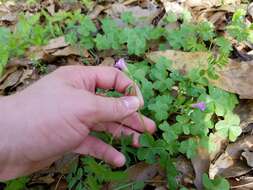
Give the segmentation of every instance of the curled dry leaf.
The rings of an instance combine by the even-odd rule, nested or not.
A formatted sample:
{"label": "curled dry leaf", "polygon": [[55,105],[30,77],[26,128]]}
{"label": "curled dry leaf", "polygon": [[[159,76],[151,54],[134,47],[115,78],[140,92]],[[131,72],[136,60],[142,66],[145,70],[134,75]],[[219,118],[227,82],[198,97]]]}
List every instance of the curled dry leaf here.
{"label": "curled dry leaf", "polygon": [[242,177],[235,179],[231,179],[229,180],[231,187],[231,189],[240,190],[252,190],[253,188],[253,177],[251,176],[242,176]]}
{"label": "curled dry leaf", "polygon": [[101,64],[99,65],[104,66],[114,66],[115,62],[115,60],[111,57],[105,57]]}
{"label": "curled dry leaf", "polygon": [[238,4],[242,1],[238,0],[210,0],[206,1],[200,0],[185,0],[184,4],[189,7],[218,7],[222,5],[237,4]]}
{"label": "curled dry leaf", "polygon": [[253,101],[251,100],[240,100],[240,102],[238,106],[236,107],[235,112],[240,118],[240,125],[244,133],[253,131],[252,130],[252,126],[251,125],[249,125],[253,123]]}
{"label": "curled dry leaf", "polygon": [[195,172],[195,176],[194,183],[198,190],[199,189],[203,189],[202,178],[203,174],[207,172],[209,168],[210,161],[209,154],[207,150],[203,148],[198,148],[197,151],[197,156],[195,158],[191,159],[192,164]]}
{"label": "curled dry leaf", "polygon": [[30,78],[32,76],[33,72],[33,70],[31,69],[18,68],[12,67],[9,72],[8,70],[5,75],[0,80],[0,94],[6,94],[6,90],[8,89],[8,90],[16,87],[22,83],[24,83],[26,79]]}
{"label": "curled dry leaf", "polygon": [[177,177],[177,181],[181,184],[185,185],[185,186],[194,184],[193,183],[194,177],[194,170],[190,161],[184,157],[183,156],[179,156],[176,160],[175,163],[175,167],[176,167],[178,172],[180,173]]}
{"label": "curled dry leaf", "polygon": [[140,162],[128,168],[126,171],[128,173],[129,179],[130,180],[138,181],[142,181],[149,180],[156,176],[159,172],[159,166],[156,164],[152,164],[152,165],[144,163],[145,162]]}
{"label": "curled dry leaf", "polygon": [[65,41],[65,37],[64,36],[60,36],[60,37],[55,38],[49,41],[48,45],[47,45],[43,47],[43,50],[48,52],[53,51],[56,49],[63,48],[69,45],[70,44]]}
{"label": "curled dry leaf", "polygon": [[[147,9],[144,9],[139,6],[127,6],[123,4],[119,3],[117,3],[113,4],[110,8],[105,11],[107,14],[107,15],[112,17],[112,18],[117,20],[118,18],[118,23],[119,21],[119,19],[123,11],[124,12],[132,12],[133,15],[136,21],[136,25],[139,26],[145,26],[149,24],[151,24],[152,20],[159,14],[159,9],[158,9],[156,4],[151,1],[150,1]],[[121,24],[119,23],[120,26]]]}
{"label": "curled dry leaf", "polygon": [[176,14],[178,16],[179,16],[187,9],[184,7],[180,4],[178,3],[180,2],[172,2],[165,0],[161,0],[163,4],[166,11],[167,12],[172,12]]}
{"label": "curled dry leaf", "polygon": [[248,151],[250,150],[245,150],[242,154],[242,156],[246,159],[248,166],[253,167],[253,152]]}
{"label": "curled dry leaf", "polygon": [[0,22],[6,22],[13,23],[17,21],[17,13],[8,13],[0,17]]}
{"label": "curled dry leaf", "polygon": [[249,135],[247,136],[246,136],[234,143],[228,145],[224,153],[219,156],[217,160],[215,160],[215,162],[210,165],[209,172],[209,176],[213,179],[216,175],[221,174],[227,169],[230,167],[234,166],[237,162],[240,162],[241,153],[246,150],[252,151],[253,149],[253,136]]}
{"label": "curled dry leaf", "polygon": [[102,11],[104,11],[107,7],[100,5],[96,5],[95,8],[87,15],[92,19],[96,19]]}
{"label": "curled dry leaf", "polygon": [[253,19],[253,3],[251,3],[248,7],[248,13]]}
{"label": "curled dry leaf", "polygon": [[88,51],[86,50],[88,49],[79,49],[76,47],[72,46],[68,46],[62,49],[59,49],[53,53],[52,52],[52,56],[60,57],[61,56],[77,55],[79,56],[88,57],[90,56],[90,55]]}
{"label": "curled dry leaf", "polygon": [[[217,73],[220,79],[214,80],[210,80],[211,84],[212,84],[224,90],[234,93],[239,94],[241,99],[253,99],[253,91],[249,90],[253,85],[253,74],[252,76],[253,68],[253,61],[243,62],[239,62],[230,59],[228,64],[222,68],[217,68]],[[165,57],[174,63],[170,66],[174,69],[181,70],[184,74],[194,68],[201,68],[205,69],[208,65],[208,61],[209,53],[207,52],[183,52],[171,50],[163,51],[151,52],[146,55],[149,61],[156,62],[161,56]]]}
{"label": "curled dry leaf", "polygon": [[247,166],[247,164],[241,161],[238,161],[236,162],[231,166],[223,170],[219,175],[226,178],[233,178],[244,175],[250,172],[252,169],[251,167]]}
{"label": "curled dry leaf", "polygon": [[1,95],[5,90],[5,89],[9,88],[14,87],[19,83],[21,76],[22,78],[23,70],[19,70],[19,69],[17,70],[12,73],[4,80],[2,84],[0,84],[0,89]]}

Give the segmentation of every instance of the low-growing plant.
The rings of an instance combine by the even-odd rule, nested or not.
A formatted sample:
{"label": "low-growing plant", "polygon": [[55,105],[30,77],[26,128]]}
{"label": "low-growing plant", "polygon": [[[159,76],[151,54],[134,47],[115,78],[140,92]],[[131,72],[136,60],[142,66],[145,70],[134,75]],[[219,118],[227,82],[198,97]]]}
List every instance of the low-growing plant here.
{"label": "low-growing plant", "polygon": [[[106,50],[112,50],[118,55],[126,52],[130,55],[136,56],[143,61],[129,64],[128,68],[131,76],[141,89],[145,101],[145,105],[141,113],[153,119],[159,127],[156,135],[143,134],[140,139],[141,148],[135,149],[131,147],[131,137],[123,137],[118,141],[105,134],[94,134],[117,147],[125,154],[127,167],[140,161],[144,161],[148,163],[159,163],[166,173],[167,185],[169,189],[176,189],[187,190],[182,185],[177,183],[176,178],[178,174],[175,165],[177,156],[183,154],[190,160],[198,154],[198,150],[203,148],[210,152],[216,149],[213,139],[214,135],[218,135],[232,142],[241,134],[240,119],[233,111],[238,101],[235,95],[224,91],[209,84],[208,79],[217,79],[215,68],[227,64],[232,50],[232,45],[228,37],[219,36],[214,30],[214,26],[210,22],[191,23],[189,13],[185,12],[179,18],[171,12],[165,20],[170,23],[181,19],[182,23],[178,28],[170,30],[160,27],[148,26],[142,27],[136,26],[136,20],[131,12],[122,13],[121,18],[123,22],[120,26],[112,19],[107,17],[99,21],[102,27],[98,29],[92,20],[78,11],[74,13],[60,11],[50,16],[45,10],[27,18],[27,15],[21,14],[17,25],[14,30],[0,26],[0,76],[11,57],[22,57],[30,46],[41,46],[47,44],[50,39],[64,35],[67,42],[81,49],[85,48],[93,52],[98,52]],[[81,160],[66,177],[69,189],[87,189],[91,190],[101,189],[104,183],[116,180],[123,180],[126,176],[125,172],[112,169],[107,165],[92,158],[88,157]],[[173,69],[171,61],[163,57],[151,64],[142,57],[150,50],[151,43],[161,47],[168,46],[172,49],[190,52],[201,51],[210,52],[209,63],[207,70],[199,68],[194,69],[185,74]],[[229,35],[239,41],[252,40],[252,26],[245,25],[244,18],[246,13],[239,9],[234,15],[230,24],[227,28]],[[212,181],[204,174],[202,183],[207,190],[220,189],[229,189],[229,184],[225,179],[218,177]],[[137,190],[144,189],[144,182],[133,181],[125,183],[121,181],[113,190],[127,189],[131,188]],[[45,66],[40,62],[36,62],[35,66],[44,73]],[[210,50],[215,47],[219,52],[213,56]],[[115,96],[115,92],[109,91],[106,95]],[[87,7],[91,1],[84,0],[83,2]],[[24,180],[17,182],[23,184]],[[42,23],[41,17],[45,18]]]}

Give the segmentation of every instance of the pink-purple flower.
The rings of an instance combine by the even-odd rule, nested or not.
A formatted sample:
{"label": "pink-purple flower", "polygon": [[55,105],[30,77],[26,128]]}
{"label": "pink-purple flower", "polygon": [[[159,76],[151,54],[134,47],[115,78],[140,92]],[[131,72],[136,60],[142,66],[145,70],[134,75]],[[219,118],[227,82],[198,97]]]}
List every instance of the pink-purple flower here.
{"label": "pink-purple flower", "polygon": [[191,107],[193,108],[197,108],[202,111],[205,111],[206,109],[206,103],[204,102],[197,102],[199,103],[192,104]]}
{"label": "pink-purple flower", "polygon": [[127,64],[124,59],[125,58],[123,58],[119,59],[115,64],[114,67],[115,67],[122,71],[128,71]]}

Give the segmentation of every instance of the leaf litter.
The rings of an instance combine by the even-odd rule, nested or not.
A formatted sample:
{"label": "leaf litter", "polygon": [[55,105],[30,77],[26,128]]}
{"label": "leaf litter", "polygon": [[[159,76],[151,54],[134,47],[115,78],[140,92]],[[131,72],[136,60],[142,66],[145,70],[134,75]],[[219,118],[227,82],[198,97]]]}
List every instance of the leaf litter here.
{"label": "leaf litter", "polygon": [[[151,25],[153,20],[158,16],[162,9],[165,9],[166,13],[172,12],[179,15],[186,12],[190,12],[192,19],[196,22],[200,22],[204,20],[210,21],[218,31],[223,33],[228,23],[228,18],[236,11],[236,6],[241,5],[239,0],[235,1],[230,0],[221,2],[216,0],[208,1],[191,0],[179,1],[144,1],[130,0],[126,1],[94,2],[88,5],[82,4],[79,1],[70,3],[65,1],[63,4],[49,0],[45,0],[40,4],[28,5],[24,3],[14,3],[8,2],[4,4],[0,4],[0,25],[8,26],[17,24],[17,12],[24,10],[32,14],[45,9],[52,16],[60,10],[66,10],[70,11],[79,10],[86,11],[90,18],[95,20],[99,17],[110,16],[117,22],[119,26],[125,25],[121,18],[121,12],[132,12],[137,21],[135,24],[140,27]],[[230,180],[232,189],[253,188],[253,179],[251,175],[253,164],[253,139],[251,135],[252,131],[251,124],[253,124],[252,113],[253,100],[240,100],[240,103],[235,112],[240,116],[243,133],[240,139],[233,143],[229,142],[215,133],[212,138],[216,141],[217,148],[214,152],[210,153],[203,149],[198,149],[198,153],[196,157],[190,160],[184,157],[179,157],[175,164],[180,174],[177,179],[188,187],[195,185],[199,189],[203,189],[202,180],[202,174],[207,173],[213,179],[217,174],[224,176]],[[52,38],[45,46],[35,46],[28,48],[27,57],[32,57],[37,61],[45,62],[50,65],[56,60],[61,59],[67,60],[65,64],[78,64],[81,62],[80,57],[85,58],[90,58],[95,64],[94,58],[103,65],[112,66],[117,59],[114,52],[110,52],[94,56],[92,52],[84,48],[81,49],[66,42],[63,36]],[[252,74],[253,64],[252,59],[248,56],[250,60],[244,61],[237,59],[231,58],[226,66],[218,69],[219,80],[209,80],[214,85],[225,90],[239,95],[241,99],[253,99],[253,92],[250,90],[253,85]],[[146,56],[148,60],[154,63],[161,56],[165,57],[171,60],[173,69],[180,70],[182,74],[189,72],[192,68],[199,67],[208,68],[208,63],[209,53],[203,52],[185,52],[172,50],[160,51],[148,52]],[[22,86],[27,79],[34,79],[35,66],[32,69],[30,63],[26,62],[26,66],[18,65],[6,68],[5,74],[0,78],[0,91],[1,95],[5,95],[15,93],[17,87]],[[165,177],[163,171],[155,165],[145,164],[140,162],[125,170],[130,174],[129,181],[136,180],[151,180],[147,183],[152,184],[157,189],[165,189],[166,185],[162,185]],[[42,171],[35,179],[32,185],[41,183],[51,186],[56,180],[53,175],[68,173],[71,169],[64,164],[57,164],[58,169],[52,170],[46,175]],[[236,58],[252,54],[252,42],[235,42],[235,47],[239,53]],[[248,15],[248,21],[252,22],[253,12],[252,3],[247,7]],[[67,188],[63,179],[63,189]],[[177,28],[179,24],[172,26]],[[28,82],[27,86],[33,82]],[[37,79],[41,77],[35,77]]]}

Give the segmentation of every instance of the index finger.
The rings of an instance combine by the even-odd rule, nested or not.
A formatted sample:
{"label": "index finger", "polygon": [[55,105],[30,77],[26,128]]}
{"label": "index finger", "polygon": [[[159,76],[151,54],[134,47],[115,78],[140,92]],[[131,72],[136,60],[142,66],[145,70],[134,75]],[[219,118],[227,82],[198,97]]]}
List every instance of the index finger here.
{"label": "index finger", "polygon": [[109,89],[114,89],[119,92],[123,93],[129,85],[133,84],[133,81],[122,72],[116,68],[103,66],[67,66],[68,70],[72,70],[66,75],[71,76],[71,78],[78,84],[79,88],[81,86],[85,87],[90,91],[94,92],[96,88]]}

